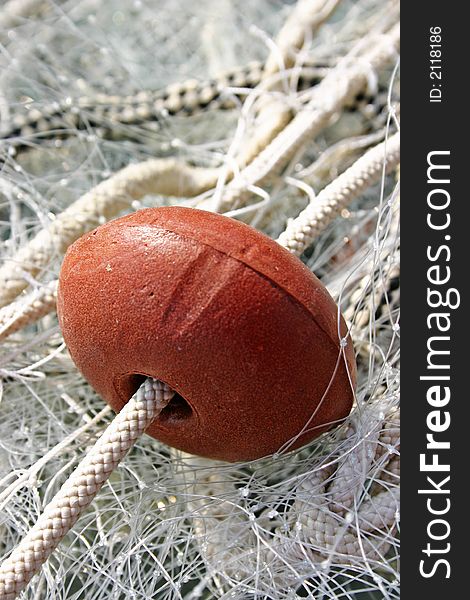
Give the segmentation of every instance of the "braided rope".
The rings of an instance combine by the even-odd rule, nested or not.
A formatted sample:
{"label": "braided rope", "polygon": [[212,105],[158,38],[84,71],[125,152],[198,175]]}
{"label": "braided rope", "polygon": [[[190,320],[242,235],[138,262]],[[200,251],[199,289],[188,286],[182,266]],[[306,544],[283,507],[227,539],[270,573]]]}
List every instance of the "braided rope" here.
{"label": "braided rope", "polygon": [[343,313],[345,320],[353,322],[353,328],[355,332],[364,329],[370,320],[372,314],[377,321],[384,314],[387,307],[393,310],[398,305],[400,296],[400,288],[399,284],[400,274],[400,269],[399,265],[393,265],[384,276],[384,281],[373,292],[364,306],[363,300],[371,283],[370,276],[364,276],[351,296],[348,305]]}
{"label": "braided rope", "polygon": [[44,6],[44,0],[10,0],[1,8],[0,15],[0,29],[4,31],[21,23],[25,19],[30,17],[40,11]]}
{"label": "braided rope", "polygon": [[[73,100],[67,99],[13,115],[10,126],[1,133],[1,137],[16,147],[21,146],[25,137],[52,134],[57,138],[58,132],[63,137],[70,135],[74,128],[86,128],[91,124],[103,127],[103,135],[120,136],[119,131],[112,132],[118,123],[125,125],[137,125],[159,120],[168,115],[182,115],[189,116],[216,109],[226,110],[236,107],[246,94],[245,90],[253,89],[262,82],[263,63],[254,61],[243,67],[239,67],[208,81],[198,81],[193,79],[180,83],[172,84],[161,90],[143,90],[133,95],[124,96],[101,94],[89,97],[85,96]],[[328,70],[327,63],[306,60],[298,72],[298,89],[302,90],[319,83]],[[80,111],[86,111],[86,121],[81,120]],[[232,90],[227,94],[227,87]]]}
{"label": "braided rope", "polygon": [[[3,141],[11,148],[28,150],[31,146],[28,140],[33,136],[36,144],[47,138],[63,139],[76,134],[76,130],[97,127],[100,136],[107,139],[131,139],[133,135],[129,128],[123,129],[118,127],[140,125],[154,129],[163,118],[176,115],[190,116],[211,110],[229,110],[237,107],[249,90],[259,85],[261,91],[263,86],[261,76],[256,74],[262,67],[260,63],[251,63],[245,68],[228,74],[226,80],[222,78],[200,83],[195,87],[195,80],[171,85],[163,91],[142,91],[133,96],[122,97],[114,95],[99,94],[95,97],[81,97],[71,103],[69,99],[13,116],[11,126],[0,132],[0,147]],[[345,105],[346,110],[352,112],[357,110],[369,120],[382,110],[387,93],[380,85],[378,91],[366,97],[360,93]],[[291,71],[296,74],[297,92],[317,86],[331,68],[322,63],[318,66],[308,66],[309,62],[306,58],[306,64]],[[262,130],[268,131],[268,125],[262,122],[256,127],[257,136],[262,137]],[[273,87],[273,82],[282,79],[281,75],[273,75],[269,80],[268,90]],[[302,105],[308,101],[308,96],[300,96],[297,101]],[[85,111],[87,119],[81,120],[80,111]],[[246,162],[242,157],[237,157],[240,166]],[[371,101],[374,107],[374,115],[371,115]],[[141,135],[136,131],[135,136]],[[281,103],[285,110],[285,103]]]}
{"label": "braided rope", "polygon": [[[0,268],[0,308],[12,301],[26,286],[25,272],[35,276],[49,261],[55,253],[62,253],[73,241],[105,220],[110,218],[129,206],[132,201],[150,193],[173,195],[194,196],[215,186],[218,170],[192,168],[173,159],[160,159],[126,167],[72,204],[52,222],[48,228],[40,232]],[[246,193],[247,187],[261,181],[270,173],[281,168],[302,141],[320,126],[353,95],[362,88],[367,77],[364,67],[345,68],[341,62],[317,87],[322,98],[324,93],[326,99],[315,107],[310,103],[245,170],[228,185],[222,197],[215,200],[215,212],[225,209],[239,193]],[[398,31],[396,29],[363,58],[373,69],[390,59],[398,42]],[[339,76],[346,78],[346,84],[337,89]],[[250,173],[256,174],[255,180],[250,182]],[[333,92],[333,86],[337,93],[328,101]]]}
{"label": "braided rope", "polygon": [[[3,138],[22,137],[53,132],[55,136],[59,130],[69,127],[81,128],[85,126],[77,109],[87,111],[86,124],[100,124],[104,126],[109,122],[109,127],[115,127],[116,123],[128,124],[138,124],[159,119],[166,114],[175,115],[180,113],[190,115],[213,108],[226,109],[236,106],[236,97],[242,98],[242,93],[236,93],[231,97],[224,97],[224,90],[230,86],[237,88],[252,88],[260,82],[263,65],[259,62],[252,62],[244,67],[238,67],[212,80],[201,82],[193,79],[180,83],[171,84],[161,90],[143,90],[133,95],[124,96],[100,94],[91,97],[83,96],[73,100],[69,98],[62,101],[49,104],[43,107],[14,115],[10,127],[1,134]],[[317,80],[318,76],[315,69],[305,69],[305,76],[309,82]]]}
{"label": "braided rope", "polygon": [[79,518],[80,514],[87,508],[112,472],[129,451],[140,436],[175,394],[166,384],[148,378],[115,418],[46,508],[36,523],[19,545],[0,567],[0,600],[13,600],[27,584]]}
{"label": "braided rope", "polygon": [[307,37],[315,32],[331,15],[342,0],[298,0],[293,10],[280,31],[275,41],[275,49],[272,50],[266,61],[263,77],[265,79],[278,72],[281,66],[284,69],[292,68],[296,62],[298,52],[305,43]]}
{"label": "braided rope", "polygon": [[387,140],[372,148],[343,173],[319,193],[317,197],[302,211],[298,217],[290,222],[285,230],[276,241],[297,256],[301,255],[304,251],[327,225],[355,198],[368,187],[380,179],[384,171],[388,172],[398,164],[400,156],[400,138],[398,132]]}
{"label": "braided rope", "polygon": [[[302,537],[312,544],[311,550],[318,556],[317,560],[322,560],[334,553],[342,555],[351,563],[355,557],[361,559],[365,556],[371,560],[379,560],[388,549],[389,543],[386,536],[376,534],[389,531],[397,526],[399,506],[399,489],[396,485],[398,481],[400,463],[398,451],[400,446],[400,410],[394,410],[381,422],[376,422],[364,437],[360,437],[361,443],[351,449],[345,456],[331,478],[327,469],[325,476],[319,478],[317,472],[311,481],[307,480],[308,493],[306,498],[296,500],[292,509],[302,526]],[[373,479],[374,485],[368,493],[365,487],[365,482],[370,475]],[[355,522],[350,520],[351,511],[354,506],[358,510]],[[374,472],[373,465],[377,465],[378,472]],[[387,469],[390,464],[393,472]]]}
{"label": "braided rope", "polygon": [[353,97],[366,86],[371,70],[376,70],[391,61],[395,56],[399,41],[399,28],[396,24],[388,34],[370,36],[368,50],[361,56],[345,56],[312,91],[312,99],[264,150],[226,186],[221,196],[217,199],[215,210],[225,212],[237,206],[252,193],[253,187],[258,187],[270,179],[273,173],[279,173],[306,142],[316,136],[321,129],[327,125],[333,115],[339,111]]}
{"label": "braided rope", "polygon": [[[236,108],[245,98],[248,91],[259,85],[261,91],[263,83],[260,75],[256,75],[261,63],[249,63],[254,67],[228,74],[226,81],[222,78],[199,83],[196,88],[194,79],[170,86],[163,91],[142,91],[133,96],[121,97],[114,95],[99,94],[95,97],[81,97],[72,102],[68,99],[23,113],[13,115],[10,127],[0,132],[0,146],[4,142],[11,148],[28,150],[31,146],[28,141],[34,136],[36,144],[47,138],[62,139],[75,135],[77,130],[97,127],[100,137],[108,139],[131,139],[133,135],[129,128],[120,130],[119,126],[143,126],[155,129],[159,121],[170,116],[193,116],[211,110],[228,110]],[[320,66],[304,66],[293,69],[297,82],[296,91],[302,91],[315,86],[325,77],[330,68],[321,62]],[[379,86],[379,90],[366,99],[361,92],[344,106],[347,110],[365,112],[370,120],[370,101],[374,100],[378,114],[383,104],[382,100],[387,92]],[[258,122],[256,137],[267,137],[268,125],[263,122]],[[273,82],[282,79],[281,75],[272,75],[267,89],[272,92]],[[308,101],[308,96],[301,96],[298,100],[301,105]],[[237,161],[241,164],[249,162],[238,156]],[[291,113],[283,101],[278,104]],[[82,120],[81,111],[85,111],[86,118]],[[134,135],[140,136],[138,129]]]}
{"label": "braided rope", "polygon": [[30,293],[25,297],[17,301],[11,303],[0,309],[0,341],[5,338],[26,326],[40,319],[55,310],[57,297],[57,280],[53,280]]}
{"label": "braided rope", "polygon": [[304,537],[312,546],[311,550],[314,554],[323,559],[330,557],[332,553],[336,555],[342,555],[347,562],[352,563],[354,558],[362,559],[364,556],[370,560],[380,560],[388,550],[389,544],[385,539],[381,538],[379,544],[375,542],[375,538],[366,534],[396,526],[399,500],[399,488],[394,488],[390,490],[381,492],[369,500],[363,502],[358,510],[357,521],[350,527],[343,517],[339,518],[332,514],[330,507],[324,508],[320,506],[315,508],[309,507],[307,512],[304,504],[302,508],[303,512],[299,519],[305,530]]}
{"label": "braided rope", "polygon": [[[287,517],[289,529],[275,532],[274,545],[270,544],[263,550],[264,560],[270,561],[281,552],[295,552],[295,547],[286,542],[286,534],[295,540],[299,535],[311,545],[307,550],[314,561],[321,561],[333,554],[351,563],[365,555],[368,559],[377,560],[386,552],[388,544],[383,532],[396,527],[399,489],[395,487],[399,476],[399,426],[400,414],[397,410],[376,421],[364,437],[360,431],[360,442],[343,455],[336,469],[331,466],[316,470],[301,481],[297,491],[297,498]],[[166,385],[148,378],[135,395],[118,415],[49,505],[34,526],[8,559],[0,567],[0,600],[13,600],[47,559],[93,499],[110,474],[148,425],[174,394]],[[234,546],[225,547],[226,540],[219,539],[218,530],[226,514],[232,511],[231,505],[228,501],[214,502],[214,498],[227,497],[226,483],[221,481],[217,474],[209,472],[203,479],[197,481],[191,504],[195,534],[201,545],[201,552],[207,562],[221,561],[225,552],[233,553],[228,563],[239,569],[241,564],[233,558]],[[241,513],[231,524],[238,553],[245,553],[247,548],[256,547],[253,529],[244,527],[246,516]],[[361,500],[366,480],[369,476],[373,477],[376,492]],[[348,520],[347,516],[354,503],[358,506],[356,523]],[[348,435],[354,445],[358,433],[357,425],[349,428]],[[204,459],[190,457],[199,465]]]}
{"label": "braided rope", "polygon": [[272,92],[282,90],[285,83],[285,77],[275,77],[282,68],[283,72],[294,67],[298,58],[298,52],[302,47],[308,36],[312,37],[339,5],[340,0],[298,0],[291,14],[280,31],[274,43],[274,47],[268,57],[260,81],[265,83],[267,95],[261,96],[255,121],[253,125],[254,137],[246,136],[246,142],[236,157],[237,163],[241,166],[246,166],[258,155],[293,118],[293,113],[288,104],[277,96],[273,97]]}

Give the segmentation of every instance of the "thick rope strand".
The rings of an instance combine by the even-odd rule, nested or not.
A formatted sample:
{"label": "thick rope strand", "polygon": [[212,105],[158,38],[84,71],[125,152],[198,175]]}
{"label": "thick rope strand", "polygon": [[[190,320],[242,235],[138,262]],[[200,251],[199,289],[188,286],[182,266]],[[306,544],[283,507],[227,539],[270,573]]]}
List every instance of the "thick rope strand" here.
{"label": "thick rope strand", "polygon": [[214,210],[218,212],[226,212],[238,206],[253,193],[253,188],[264,184],[276,173],[281,172],[300,148],[310,139],[314,138],[322,128],[326,126],[333,115],[339,111],[362,89],[366,86],[371,72],[384,66],[395,57],[399,42],[399,29],[397,24],[386,34],[371,36],[368,49],[360,56],[346,56],[314,89],[311,100],[256,158],[227,185],[221,197],[217,199]]}
{"label": "thick rope strand", "polygon": [[[273,92],[282,92],[286,77],[290,78],[289,70],[294,68],[299,56],[299,52],[308,37],[312,37],[337,7],[341,0],[298,0],[297,4],[276,38],[273,49],[268,57],[260,80],[266,84],[266,95],[261,96],[253,129],[254,137],[250,131],[242,150],[236,158],[238,164],[244,166],[248,164],[259,154],[290,121],[294,115],[285,99],[273,96]],[[287,75],[283,77],[276,77],[281,69]]]}
{"label": "thick rope strand", "polygon": [[57,280],[53,280],[28,294],[20,299],[11,303],[0,309],[0,341],[30,324],[35,322],[55,310],[57,298]]}
{"label": "thick rope strand", "polygon": [[44,563],[91,502],[117,465],[125,456],[145,430],[171,399],[174,393],[167,385],[159,381],[148,378],[115,418],[46,508],[36,523],[19,545],[0,567],[0,600],[14,600]]}
{"label": "thick rope strand", "polygon": [[348,204],[368,187],[379,180],[383,173],[391,170],[398,164],[400,157],[400,138],[398,132],[385,141],[372,148],[349,168],[321,191],[315,199],[300,213],[298,217],[290,222],[285,230],[276,241],[295,255],[300,256],[304,251],[325,228]]}
{"label": "thick rope strand", "polygon": [[22,23],[24,20],[36,15],[43,8],[45,3],[44,0],[9,0],[2,8],[0,12],[0,30],[5,31]]}

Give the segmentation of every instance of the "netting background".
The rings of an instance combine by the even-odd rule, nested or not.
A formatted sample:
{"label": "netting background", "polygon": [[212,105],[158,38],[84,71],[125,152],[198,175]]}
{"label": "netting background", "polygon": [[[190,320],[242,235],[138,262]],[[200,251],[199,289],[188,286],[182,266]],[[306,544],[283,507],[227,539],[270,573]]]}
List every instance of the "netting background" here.
{"label": "netting background", "polygon": [[[351,327],[358,360],[357,402],[349,420],[303,449],[246,464],[223,464],[184,455],[144,436],[24,594],[24,598],[110,599],[223,598],[398,598],[398,483],[399,371],[397,170],[352,202],[301,257],[338,299]],[[1,257],[11,257],[71,203],[122,167],[153,157],[175,157],[195,166],[222,167],[235,139],[243,148],[243,131],[254,124],[257,106],[248,88],[229,110],[218,107],[192,115],[166,113],[155,123],[94,125],[91,108],[79,104],[79,97],[130,95],[195,78],[203,82],[252,61],[265,62],[295,3],[273,0],[209,0],[164,2],[160,0],[92,0],[13,2],[0,8],[0,224]],[[63,344],[54,312],[0,342],[0,558],[15,546],[112,416],[75,368]],[[249,211],[234,209],[231,213],[276,238],[310,200],[304,188],[317,193],[373,144],[381,140],[394,126],[390,106],[398,107],[399,73],[393,60],[382,71],[371,74],[369,87],[360,99],[336,115],[269,190],[269,201]],[[395,3],[376,0],[344,1],[302,48],[302,59],[331,66],[377,25],[394,18]],[[26,128],[15,130],[15,118],[61,106],[56,137]],[[37,276],[29,276],[27,293],[57,278],[62,256],[58,250]],[[180,203],[198,205],[206,201],[149,195],[132,203],[131,209]],[[374,497],[384,491],[390,492],[392,519],[370,517]],[[302,94],[288,87],[275,95],[296,109]]]}

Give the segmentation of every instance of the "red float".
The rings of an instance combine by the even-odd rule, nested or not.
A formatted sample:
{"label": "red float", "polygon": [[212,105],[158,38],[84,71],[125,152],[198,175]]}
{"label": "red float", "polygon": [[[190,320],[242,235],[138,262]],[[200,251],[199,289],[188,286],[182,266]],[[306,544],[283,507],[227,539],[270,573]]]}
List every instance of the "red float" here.
{"label": "red float", "polygon": [[[338,330],[338,311],[335,303],[319,280],[295,257],[271,239],[245,224],[213,213],[181,207],[146,209],[105,224],[76,241],[68,250],[60,274],[58,302],[59,322],[72,358],[91,385],[118,412],[146,375],[163,380],[178,393],[147,432],[169,445],[197,455],[232,461],[254,459],[277,451],[293,438],[289,450],[303,445],[347,416],[352,406],[355,377],[354,352],[350,338],[342,355]],[[346,336],[346,325],[340,317],[341,335]]]}

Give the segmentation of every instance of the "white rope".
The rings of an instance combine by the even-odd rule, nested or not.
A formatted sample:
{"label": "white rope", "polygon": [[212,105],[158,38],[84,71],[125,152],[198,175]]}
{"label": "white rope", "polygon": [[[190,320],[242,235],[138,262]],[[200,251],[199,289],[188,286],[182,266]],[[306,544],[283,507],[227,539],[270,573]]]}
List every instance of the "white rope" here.
{"label": "white rope", "polygon": [[38,320],[53,311],[56,307],[57,293],[57,280],[53,280],[30,293],[24,297],[5,306],[0,309],[0,341],[26,326]]}
{"label": "white rope", "polygon": [[266,65],[263,74],[264,79],[274,74],[280,70],[288,69],[294,66],[298,57],[298,52],[302,47],[308,37],[313,35],[316,31],[331,15],[341,2],[341,0],[298,0],[297,4],[281,29],[274,44],[274,46],[266,61]]}
{"label": "white rope", "polygon": [[282,90],[286,77],[273,77],[281,71],[285,72],[294,67],[300,50],[308,37],[312,37],[337,7],[341,0],[298,0],[294,9],[277,36],[266,62],[262,77],[261,83],[266,83],[265,92],[260,98],[257,115],[253,126],[245,137],[241,152],[236,157],[237,163],[241,166],[246,166],[259,154],[290,121],[293,116],[291,109],[284,99],[280,100],[277,95],[273,97],[273,92]]}
{"label": "white rope", "polygon": [[300,214],[297,218],[291,221],[283,232],[276,241],[298,257],[325,228],[349,203],[368,187],[380,179],[384,172],[388,172],[398,164],[400,157],[400,138],[398,132],[387,140],[371,149],[342,174],[320,192]]}
{"label": "white rope", "polygon": [[[331,478],[315,479],[317,487],[303,500],[297,500],[292,510],[297,515],[302,526],[302,536],[312,544],[312,549],[318,556],[317,560],[322,560],[334,553],[342,556],[348,563],[365,556],[371,560],[379,560],[389,548],[389,530],[396,528],[399,514],[399,490],[397,486],[399,477],[400,411],[395,409],[380,421],[373,423],[363,417],[348,434],[354,445],[356,439],[360,439],[344,456]],[[370,477],[375,485],[368,491],[366,483]],[[357,427],[363,428],[370,427],[366,432],[358,431]],[[393,462],[393,475],[387,468]],[[308,479],[304,485],[311,487],[313,483]],[[377,417],[370,410],[372,421]],[[356,513],[356,521],[350,518]]]}
{"label": "white rope", "polygon": [[19,545],[0,567],[0,600],[13,600],[27,584],[48,558],[82,513],[92,501],[112,472],[132,447],[140,436],[175,394],[167,385],[159,381],[148,378],[115,418],[46,508],[36,523]]}
{"label": "white rope", "polygon": [[289,162],[306,141],[315,137],[318,133],[340,109],[368,83],[371,73],[388,63],[395,56],[399,41],[399,28],[396,24],[388,34],[370,36],[368,49],[360,56],[347,56],[334,68],[326,76],[312,91],[312,99],[260,154],[227,185],[214,210],[224,212],[238,206],[251,192],[254,187],[259,187],[269,179],[273,173],[279,173]]}
{"label": "white rope", "polygon": [[19,24],[24,20],[33,16],[46,4],[43,0],[9,0],[2,8],[0,11],[0,30],[6,30]]}

